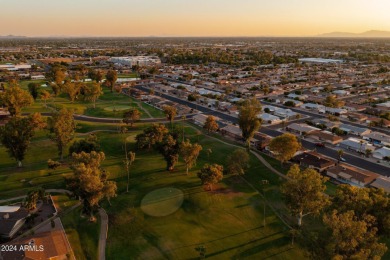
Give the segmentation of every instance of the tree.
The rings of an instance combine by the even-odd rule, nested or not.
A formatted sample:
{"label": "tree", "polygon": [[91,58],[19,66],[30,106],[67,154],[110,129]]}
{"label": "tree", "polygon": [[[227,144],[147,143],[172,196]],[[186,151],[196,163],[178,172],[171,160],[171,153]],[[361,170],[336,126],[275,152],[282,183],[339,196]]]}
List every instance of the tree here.
{"label": "tree", "polygon": [[111,94],[113,91],[115,83],[117,80],[117,72],[114,70],[109,70],[106,75],[106,81],[109,85],[111,89]]}
{"label": "tree", "polygon": [[301,171],[298,165],[294,164],[287,174],[288,180],[282,185],[281,190],[282,193],[287,206],[292,214],[298,217],[298,225],[301,226],[303,217],[310,214],[318,215],[324,207],[329,204],[329,198],[324,193],[326,186],[325,184],[328,178],[321,176],[315,169],[308,168],[303,171]]}
{"label": "tree", "polygon": [[97,70],[91,69],[88,72],[88,77],[92,80],[98,82],[96,83],[100,83],[100,82],[103,78],[103,74],[101,70]]}
{"label": "tree", "polygon": [[249,155],[245,150],[241,149],[236,149],[233,153],[228,156],[227,161],[227,171],[229,174],[240,175],[244,175],[245,171],[248,167],[249,157]]}
{"label": "tree", "polygon": [[158,143],[158,149],[159,151],[163,156],[167,164],[167,165],[166,169],[169,171],[173,171],[176,164],[178,162],[180,145],[179,146],[178,138],[177,134],[173,133],[169,133],[165,135],[160,143]]}
{"label": "tree", "polygon": [[213,184],[217,183],[223,179],[223,166],[221,165],[215,164],[209,165],[211,164],[205,164],[202,168],[197,174],[202,183],[202,185],[207,185],[212,192]]}
{"label": "tree", "polygon": [[216,121],[214,116],[210,115],[209,115],[206,120],[204,124],[203,128],[207,130],[208,133],[217,131],[219,128],[218,123]]}
{"label": "tree", "polygon": [[192,168],[193,165],[196,164],[197,159],[199,154],[202,149],[202,146],[196,143],[192,144],[191,143],[189,139],[185,140],[187,141],[181,143],[180,148],[179,154],[181,155],[185,163],[186,167],[186,173],[188,176],[188,172],[190,168]]}
{"label": "tree", "polygon": [[96,108],[96,101],[103,93],[100,83],[96,82],[93,82],[93,83],[86,86],[84,94],[84,99],[93,102],[93,108]]}
{"label": "tree", "polygon": [[368,215],[375,217],[375,221],[374,226],[378,228],[378,234],[390,236],[390,198],[383,189],[369,188],[360,188],[349,185],[343,184],[337,186],[336,193],[334,196],[333,203],[332,207],[342,213],[352,210],[355,212],[356,216],[359,220],[362,220],[361,217]]}
{"label": "tree", "polygon": [[340,161],[344,153],[345,152],[341,149],[339,149],[338,151],[337,149],[338,159]]}
{"label": "tree", "polygon": [[270,93],[270,89],[269,86],[263,86],[262,89],[264,95],[266,95]]}
{"label": "tree", "polygon": [[50,158],[47,162],[48,164],[48,168],[54,170],[61,166],[61,163],[57,161],[55,161],[51,159]]}
{"label": "tree", "polygon": [[51,96],[51,95],[48,91],[44,90],[42,91],[41,92],[40,98],[43,100],[44,100],[45,107],[47,107],[47,101]]}
{"label": "tree", "polygon": [[283,163],[291,159],[294,155],[301,147],[301,145],[295,135],[289,133],[285,133],[272,139],[272,140],[269,145],[269,149],[272,151],[274,155],[281,163],[283,166]]}
{"label": "tree", "polygon": [[66,71],[67,71],[66,67],[59,64],[54,64],[46,74],[46,79],[50,81],[50,82],[54,82],[61,90],[61,87],[66,76]]}
{"label": "tree", "polygon": [[147,128],[143,131],[143,133],[137,135],[135,139],[136,139],[137,148],[142,149],[146,147],[149,149],[154,145],[162,141],[165,135],[169,132],[167,128],[162,124],[153,124],[153,125]]}
{"label": "tree", "polygon": [[324,103],[325,106],[335,108],[339,108],[343,106],[344,104],[344,102],[343,101],[339,101],[336,97],[337,96],[332,95],[328,95],[325,100]]}
{"label": "tree", "polygon": [[365,151],[365,155],[368,159],[372,154],[372,150],[370,149],[366,149]]}
{"label": "tree", "polygon": [[142,114],[138,109],[134,108],[133,108],[129,110],[124,112],[123,115],[123,123],[128,124],[132,127],[135,122],[139,120]]}
{"label": "tree", "polygon": [[164,107],[163,105],[163,110],[166,115],[167,118],[170,122],[172,127],[172,124],[177,113],[177,109],[175,107],[166,105]]}
{"label": "tree", "polygon": [[33,190],[29,192],[28,193],[24,203],[24,207],[28,210],[30,211],[35,209],[38,201],[39,199],[43,199],[45,194],[45,191],[42,189],[36,189],[38,190]]}
{"label": "tree", "polygon": [[73,112],[64,108],[58,112],[53,114],[49,119],[48,124],[49,122],[49,129],[51,133],[51,139],[56,142],[60,158],[63,160],[63,150],[70,141],[73,140],[76,126],[73,116]]}
{"label": "tree", "polygon": [[32,82],[28,84],[28,89],[30,93],[34,100],[36,100],[38,96],[39,92],[40,84]]}
{"label": "tree", "polygon": [[323,218],[325,225],[329,228],[330,234],[328,245],[326,247],[326,251],[332,259],[380,259],[387,250],[386,245],[378,242],[378,238],[376,235],[377,229],[374,225],[374,217],[365,214],[361,219],[358,219],[354,211],[350,210],[340,214],[337,210],[333,210],[332,213],[325,215]]}
{"label": "tree", "polygon": [[70,169],[71,168],[75,174],[67,179],[67,188],[72,191],[74,195],[80,198],[83,202],[84,212],[93,215],[93,210],[104,197],[110,202],[110,198],[117,196],[116,195],[117,187],[115,181],[108,181],[109,173],[101,168],[101,163],[105,158],[105,154],[102,152],[97,152],[93,151],[89,153],[82,152],[78,154],[73,153]]}
{"label": "tree", "polygon": [[63,85],[62,89],[64,93],[65,93],[69,96],[69,100],[70,100],[72,104],[77,97],[80,92],[80,84],[73,82],[71,82],[68,78]]}
{"label": "tree", "polygon": [[253,137],[255,133],[259,130],[261,123],[260,119],[256,116],[261,112],[261,105],[260,103],[257,99],[253,98],[251,99],[243,101],[245,102],[240,106],[239,110],[239,114],[238,118],[239,122],[239,126],[242,131],[242,136],[247,144],[248,148],[250,145],[250,141]]}
{"label": "tree", "polygon": [[100,151],[101,151],[100,145],[99,145],[97,136],[94,134],[89,134],[89,136],[85,139],[78,140],[73,142],[71,146],[69,148],[69,155],[71,155],[74,153],[82,153],[80,152],[90,153],[93,151],[99,152]]}
{"label": "tree", "polygon": [[34,135],[36,130],[45,128],[45,122],[40,114],[36,113],[26,117],[14,117],[10,119],[8,123],[3,126],[0,126],[0,138],[1,142],[7,150],[8,154],[15,159],[18,163],[18,167],[22,167],[22,162],[28,149],[31,140]]}
{"label": "tree", "polygon": [[124,162],[125,168],[126,168],[127,176],[127,181],[126,192],[130,191],[129,190],[129,181],[130,183],[129,171],[130,167],[135,160],[135,158],[136,154],[134,152],[130,151],[129,153],[126,153],[126,158]]}
{"label": "tree", "polygon": [[33,102],[33,98],[30,94],[30,93],[22,89],[17,85],[13,85],[8,88],[4,92],[0,93],[0,105],[2,105],[8,108],[9,113],[13,116],[20,116],[22,108],[29,106],[34,103]]}

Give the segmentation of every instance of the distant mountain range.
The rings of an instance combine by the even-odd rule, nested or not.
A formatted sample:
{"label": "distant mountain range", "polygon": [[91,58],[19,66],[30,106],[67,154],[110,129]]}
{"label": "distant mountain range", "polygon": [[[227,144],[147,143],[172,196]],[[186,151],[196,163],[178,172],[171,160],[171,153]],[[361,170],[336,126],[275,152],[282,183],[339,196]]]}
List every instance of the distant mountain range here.
{"label": "distant mountain range", "polygon": [[317,37],[368,37],[366,38],[373,37],[390,37],[390,31],[383,31],[375,30],[372,30],[368,31],[360,33],[341,32],[334,32],[317,35]]}
{"label": "distant mountain range", "polygon": [[0,35],[0,38],[26,38],[26,36],[22,36],[8,35],[4,36]]}

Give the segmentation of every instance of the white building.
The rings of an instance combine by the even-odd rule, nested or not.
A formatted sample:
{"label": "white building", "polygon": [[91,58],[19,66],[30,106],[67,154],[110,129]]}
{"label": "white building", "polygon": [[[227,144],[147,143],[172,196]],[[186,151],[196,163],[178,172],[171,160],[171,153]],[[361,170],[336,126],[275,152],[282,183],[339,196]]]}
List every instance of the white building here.
{"label": "white building", "polygon": [[143,66],[153,66],[160,65],[161,61],[159,57],[155,56],[128,56],[126,57],[113,57],[109,59],[109,62],[126,66],[136,66],[134,65]]}

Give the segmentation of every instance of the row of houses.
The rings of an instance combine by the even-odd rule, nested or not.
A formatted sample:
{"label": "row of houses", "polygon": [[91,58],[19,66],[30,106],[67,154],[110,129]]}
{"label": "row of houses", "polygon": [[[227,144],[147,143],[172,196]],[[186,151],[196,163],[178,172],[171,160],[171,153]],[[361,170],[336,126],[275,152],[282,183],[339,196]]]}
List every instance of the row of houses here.
{"label": "row of houses", "polygon": [[386,192],[390,193],[390,177],[382,176],[373,172],[358,168],[344,163],[340,163],[332,159],[326,157],[314,151],[303,151],[305,152],[300,152],[292,158],[292,161],[298,163],[301,167],[312,168],[325,175],[339,182],[359,187],[368,187],[383,188]]}

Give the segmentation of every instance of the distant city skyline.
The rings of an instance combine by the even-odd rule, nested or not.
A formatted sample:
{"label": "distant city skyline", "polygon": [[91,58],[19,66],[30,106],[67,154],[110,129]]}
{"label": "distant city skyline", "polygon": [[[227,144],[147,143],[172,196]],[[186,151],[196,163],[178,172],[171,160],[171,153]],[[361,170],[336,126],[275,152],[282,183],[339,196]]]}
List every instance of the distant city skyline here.
{"label": "distant city skyline", "polygon": [[326,1],[306,0],[276,0],[272,1],[254,0],[156,0],[71,0],[63,1],[41,0],[36,1],[26,0],[0,0],[2,12],[0,19],[1,26],[0,35],[49,36],[153,36],[299,36],[312,36],[335,31],[357,33],[372,30],[390,31],[390,21],[389,17],[390,1],[384,0],[330,0]]}

